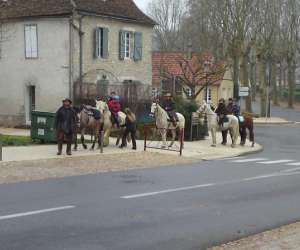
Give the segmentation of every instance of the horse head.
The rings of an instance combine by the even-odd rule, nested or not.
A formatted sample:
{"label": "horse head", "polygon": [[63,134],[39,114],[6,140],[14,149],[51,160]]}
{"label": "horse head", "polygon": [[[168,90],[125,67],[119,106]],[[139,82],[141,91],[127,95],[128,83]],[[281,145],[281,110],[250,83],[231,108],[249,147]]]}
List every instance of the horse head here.
{"label": "horse head", "polygon": [[101,115],[102,114],[106,111],[108,111],[108,107],[107,103],[101,100],[96,100],[96,109],[100,111]]}
{"label": "horse head", "polygon": [[158,108],[159,103],[158,105],[158,103],[154,101],[151,106],[150,116],[152,116],[152,118],[155,114]]}
{"label": "horse head", "polygon": [[200,107],[196,112],[200,114],[206,114],[208,110],[208,105],[204,100],[202,104]]}

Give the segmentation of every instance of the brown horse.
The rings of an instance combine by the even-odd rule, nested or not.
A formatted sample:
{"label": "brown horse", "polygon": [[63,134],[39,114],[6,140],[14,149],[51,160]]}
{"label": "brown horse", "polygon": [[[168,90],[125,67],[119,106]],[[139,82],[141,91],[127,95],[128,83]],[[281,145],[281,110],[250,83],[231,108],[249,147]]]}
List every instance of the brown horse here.
{"label": "brown horse", "polygon": [[[253,118],[250,116],[243,116],[238,120],[240,120],[239,125],[240,123],[240,129],[241,143],[239,143],[243,146],[245,145],[247,136],[247,129],[249,132],[249,139],[251,143],[252,141],[252,146],[253,148],[255,144],[254,137],[254,125]],[[242,119],[244,120],[241,120]]]}
{"label": "brown horse", "polygon": [[[94,138],[92,145],[90,150],[94,150],[96,142],[97,141],[99,146],[100,146],[100,142],[101,120],[94,117],[94,108],[91,106],[82,105],[80,108],[74,108],[76,111],[78,119],[78,132],[80,133],[81,137],[81,142],[83,146],[84,149],[87,149],[87,145],[85,144],[85,140],[84,136],[87,130],[91,131],[92,138]],[[77,139],[77,134],[74,139],[74,150],[77,150],[78,146]]]}

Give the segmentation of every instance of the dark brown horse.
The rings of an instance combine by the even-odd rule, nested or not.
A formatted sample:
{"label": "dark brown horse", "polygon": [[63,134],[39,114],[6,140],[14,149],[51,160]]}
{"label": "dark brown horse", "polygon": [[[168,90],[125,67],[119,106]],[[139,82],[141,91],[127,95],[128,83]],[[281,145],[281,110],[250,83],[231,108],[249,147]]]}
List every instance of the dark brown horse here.
{"label": "dark brown horse", "polygon": [[240,131],[241,141],[240,145],[244,146],[246,142],[247,136],[247,129],[249,133],[249,139],[251,143],[252,141],[252,146],[253,148],[255,144],[254,137],[254,125],[253,118],[250,116],[242,116],[243,120],[240,119],[239,125],[240,123]]}
{"label": "dark brown horse", "polygon": [[[249,139],[252,144],[251,146],[254,147],[255,143],[254,136],[254,125],[253,118],[250,116],[241,116],[237,119],[239,119],[239,130],[241,139],[240,144],[242,146],[244,146],[246,144],[247,134],[247,129],[249,133]],[[228,130],[226,131],[222,131],[223,142],[221,143],[225,146],[227,142],[227,138]],[[232,138],[232,135],[231,136]]]}

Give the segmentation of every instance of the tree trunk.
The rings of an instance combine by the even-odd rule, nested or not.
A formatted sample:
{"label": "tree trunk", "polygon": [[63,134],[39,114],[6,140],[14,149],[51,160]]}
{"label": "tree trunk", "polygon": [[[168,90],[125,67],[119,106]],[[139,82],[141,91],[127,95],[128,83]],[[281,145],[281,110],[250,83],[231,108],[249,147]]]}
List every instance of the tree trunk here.
{"label": "tree trunk", "polygon": [[272,98],[274,105],[278,106],[279,105],[278,100],[278,96],[277,79],[277,68],[276,61],[274,60],[272,60],[271,65],[271,84],[273,85],[271,85],[273,89],[272,94]]}
{"label": "tree trunk", "polygon": [[293,108],[294,104],[294,100],[295,84],[295,74],[296,68],[292,58],[288,58],[287,62],[288,66],[288,76],[287,74],[288,82],[288,106],[289,108]]}
{"label": "tree trunk", "polygon": [[266,100],[267,102],[266,93],[266,65],[264,61],[260,60],[258,64],[259,68],[259,86],[260,90],[261,108],[261,116],[266,116],[266,110],[267,112],[266,105]]}
{"label": "tree trunk", "polygon": [[[249,87],[249,74],[248,69],[249,71],[248,62],[248,58],[245,54],[242,58],[241,70],[242,82],[241,81],[242,86],[247,87]],[[245,97],[246,109],[247,112],[252,112],[252,104],[251,91],[249,91],[249,96],[247,97]]]}
{"label": "tree trunk", "polygon": [[281,102],[282,98],[283,92],[282,94],[283,88],[283,67],[282,62],[280,62],[279,71],[279,76],[278,89],[279,87],[278,92],[279,99]]}
{"label": "tree trunk", "polygon": [[239,92],[238,94],[239,90],[239,58],[238,56],[234,56],[233,59],[233,75],[234,91],[234,97],[238,99],[239,97]]}
{"label": "tree trunk", "polygon": [[257,78],[256,69],[256,62],[254,61],[252,61],[250,65],[250,81],[251,87],[252,101],[256,101],[256,76]]}

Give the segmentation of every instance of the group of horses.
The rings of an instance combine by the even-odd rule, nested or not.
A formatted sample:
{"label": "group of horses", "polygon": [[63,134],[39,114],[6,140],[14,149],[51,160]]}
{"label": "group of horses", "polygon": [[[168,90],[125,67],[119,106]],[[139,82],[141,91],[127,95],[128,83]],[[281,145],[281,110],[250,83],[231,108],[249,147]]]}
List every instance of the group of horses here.
{"label": "group of horses", "polygon": [[[96,141],[100,147],[101,133],[103,136],[103,145],[106,146],[109,144],[109,138],[113,129],[117,135],[117,140],[116,145],[118,145],[125,128],[125,121],[126,117],[125,113],[121,112],[118,113],[119,127],[115,128],[112,122],[112,115],[106,102],[101,100],[96,100],[96,108],[89,106],[83,105],[77,110],[78,122],[78,130],[81,135],[81,142],[84,148],[87,149],[84,136],[87,129],[91,131],[94,139],[91,148],[92,151],[95,147]],[[239,135],[241,139],[240,145],[245,145],[247,136],[246,130],[248,129],[251,143],[254,148],[254,134],[253,119],[250,117],[244,117],[242,121],[234,115],[227,115],[228,121],[221,125],[219,125],[217,114],[211,109],[210,105],[204,101],[203,103],[197,111],[198,115],[206,115],[208,128],[210,130],[212,138],[212,147],[216,147],[217,143],[216,138],[216,131],[229,131],[231,136],[232,142],[231,146],[235,148]],[[178,112],[176,125],[171,121],[167,113],[158,102],[152,102],[150,113],[155,119],[157,130],[161,137],[162,141],[162,148],[172,147],[176,139],[177,131],[184,131],[186,121],[184,116]],[[167,146],[167,134],[169,130],[172,136],[170,144]],[[95,110],[100,113],[100,119],[96,119],[93,114]],[[77,138],[76,136],[74,149],[77,150]]]}

